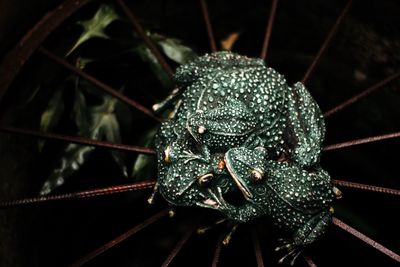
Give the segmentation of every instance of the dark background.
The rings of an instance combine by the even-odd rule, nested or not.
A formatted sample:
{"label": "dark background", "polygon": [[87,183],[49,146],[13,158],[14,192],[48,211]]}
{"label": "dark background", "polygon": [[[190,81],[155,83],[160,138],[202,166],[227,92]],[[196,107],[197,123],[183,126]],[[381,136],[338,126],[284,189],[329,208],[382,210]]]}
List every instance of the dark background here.
{"label": "dark background", "polygon": [[[148,207],[145,201],[148,194],[130,193],[90,200],[53,203],[0,211],[0,266],[65,266],[153,214],[166,204],[160,199],[155,207]],[[324,111],[391,74],[399,71],[400,52],[400,3],[395,0],[377,1],[354,1],[353,6],[326,54],[318,66],[308,85],[310,91]],[[285,76],[290,84],[300,80],[346,1],[279,1],[267,63]],[[54,149],[43,155],[38,152],[36,139],[0,134],[0,199],[12,199],[36,195],[52,163],[53,152],[61,151],[62,146],[55,143]],[[400,148],[398,139],[323,153],[322,164],[334,178],[395,188],[399,188],[397,152]],[[326,144],[397,131],[399,130],[399,83],[398,81],[327,120]],[[163,220],[109,251],[87,266],[159,266],[176,242],[202,211],[185,209],[178,213],[177,218]],[[337,216],[386,246],[399,252],[399,201],[393,196],[357,191],[343,188],[344,198],[335,204]],[[207,37],[197,1],[158,0],[154,1],[130,1],[145,27],[183,40],[200,54],[209,51]],[[54,83],[66,74],[36,53],[22,70],[1,104],[1,123],[37,129],[40,115],[47,102],[52,88],[46,88],[34,102],[25,103],[40,80]],[[234,32],[240,32],[240,37],[232,51],[255,57],[259,55],[267,16],[270,5],[270,1],[252,1],[237,2],[217,0],[208,3],[217,41]],[[333,226],[325,238],[306,252],[320,266],[360,265],[365,266],[395,266],[395,262]],[[60,1],[20,1],[0,1],[0,57],[6,54],[27,31],[48,11],[56,7]],[[273,251],[278,233],[267,223],[261,221],[240,228],[229,247],[222,251],[221,266],[243,265],[254,266],[255,262],[249,231],[258,229],[266,265],[274,265],[278,257]],[[76,176],[74,180],[56,193],[61,193],[126,182],[118,173],[106,152],[99,150]],[[206,266],[210,264],[218,235],[225,228],[221,227],[203,236],[194,235],[175,260],[173,266]],[[161,92],[161,87],[150,74],[144,75],[136,69],[148,70],[140,64],[135,67],[112,70],[100,66],[92,72],[107,82],[117,84],[119,79],[150,87],[151,92]],[[91,16],[98,5],[91,4],[68,20],[45,41],[45,47],[60,49],[76,38],[77,32],[74,21]],[[125,130],[124,142],[133,144],[146,122],[139,118],[130,128]],[[127,94],[150,106],[151,102],[140,93],[127,90]],[[108,52],[109,45],[102,43],[95,49]],[[201,220],[204,225],[211,221],[214,214]],[[154,97],[161,100],[163,94]],[[300,259],[299,266],[306,264]],[[94,42],[85,49],[90,50]]]}

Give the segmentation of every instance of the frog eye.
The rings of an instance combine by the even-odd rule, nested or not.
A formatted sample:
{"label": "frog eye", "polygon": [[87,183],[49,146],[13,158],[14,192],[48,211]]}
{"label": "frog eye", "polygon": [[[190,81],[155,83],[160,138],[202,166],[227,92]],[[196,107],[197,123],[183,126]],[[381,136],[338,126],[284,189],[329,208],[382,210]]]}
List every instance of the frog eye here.
{"label": "frog eye", "polygon": [[172,162],[171,161],[171,156],[170,158],[171,151],[171,147],[169,144],[163,152],[163,160],[168,163]]}
{"label": "frog eye", "polygon": [[259,169],[253,169],[250,174],[251,181],[252,180],[256,182],[261,181],[263,179],[264,175],[263,171],[262,171]]}
{"label": "frog eye", "polygon": [[214,176],[212,173],[209,173],[198,177],[197,180],[198,184],[202,187],[204,187],[208,186],[211,182],[213,180]]}
{"label": "frog eye", "polygon": [[207,129],[203,126],[199,126],[198,128],[198,132],[199,134],[203,134],[206,130]]}

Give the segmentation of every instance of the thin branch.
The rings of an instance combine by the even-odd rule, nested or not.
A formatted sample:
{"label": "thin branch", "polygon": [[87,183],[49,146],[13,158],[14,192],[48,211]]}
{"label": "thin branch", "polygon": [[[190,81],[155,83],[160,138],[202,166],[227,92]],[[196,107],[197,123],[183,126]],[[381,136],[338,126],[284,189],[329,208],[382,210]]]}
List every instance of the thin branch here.
{"label": "thin branch", "polygon": [[147,115],[151,118],[159,122],[162,120],[155,116],[152,110],[145,107],[137,102],[122,94],[118,91],[110,86],[100,81],[94,77],[71,64],[42,47],[37,50],[48,58],[79,76],[91,83],[100,89],[111,95],[121,101],[138,110]]}
{"label": "thin branch", "polygon": [[20,206],[53,201],[64,200],[82,199],[89,198],[107,195],[127,192],[146,189],[154,187],[155,181],[144,181],[140,182],[124,185],[113,186],[82,191],[70,193],[54,195],[43,196],[9,201],[0,202],[0,208],[4,208]]}
{"label": "thin branch", "polygon": [[222,241],[224,237],[223,233],[218,239],[212,262],[212,267],[217,267],[219,261],[222,245]]}
{"label": "thin branch", "polygon": [[387,248],[375,241],[353,228],[342,221],[335,217],[332,217],[332,222],[337,226],[356,237],[381,252],[395,260],[395,261],[400,262],[400,255],[399,255]]}
{"label": "thin branch", "polygon": [[368,191],[376,192],[394,195],[400,196],[400,190],[389,188],[382,187],[365,184],[358,183],[345,181],[341,180],[337,180],[333,179],[332,182],[336,185],[345,187],[358,189]]}
{"label": "thin branch", "polygon": [[394,133],[386,134],[382,135],[369,137],[353,140],[335,144],[330,145],[326,146],[321,150],[326,151],[334,150],[342,148],[350,147],[363,144],[375,142],[390,139],[396,138],[400,137],[400,132],[396,132]]}
{"label": "thin branch", "polygon": [[362,92],[356,95],[341,103],[324,113],[324,117],[326,118],[357,102],[363,98],[378,90],[378,89],[385,88],[384,86],[397,79],[400,77],[400,72],[398,72],[373,85]]}
{"label": "thin branch", "polygon": [[165,209],[160,212],[147,219],[138,225],[125,232],[119,236],[103,245],[72,264],[68,266],[71,267],[78,267],[83,265],[98,256],[116,245],[130,237],[143,229],[148,226],[157,221],[168,214],[168,209]]}
{"label": "thin branch", "polygon": [[346,5],[337,19],[330,31],[313,61],[307,70],[303,78],[302,83],[305,85],[314,71],[322,56],[330,44],[342,21],[345,16],[349,10],[352,3],[352,0],[348,0],[347,4]]}
{"label": "thin branch", "polygon": [[148,36],[146,32],[140,23],[138,19],[134,13],[133,10],[128,7],[123,0],[116,0],[116,1],[131,23],[132,24],[136,31],[153,54],[171,80],[173,79],[173,72],[171,68],[168,64],[165,59],[162,55],[159,50],[154,43]]}
{"label": "thin branch", "polygon": [[95,140],[83,137],[77,136],[71,136],[52,133],[48,133],[37,131],[25,129],[16,128],[12,127],[0,126],[0,132],[4,132],[8,133],[17,134],[52,140],[60,141],[77,144],[105,148],[119,150],[129,152],[134,152],[146,154],[155,154],[154,150],[150,148],[121,144],[104,141]]}
{"label": "thin branch", "polygon": [[217,50],[217,48],[214,36],[210,19],[206,1],[204,0],[199,0],[200,2],[202,13],[206,27],[211,50],[212,52],[216,52]]}
{"label": "thin branch", "polygon": [[260,57],[264,60],[266,59],[269,45],[272,31],[274,20],[275,18],[278,1],[279,0],[273,0],[271,6],[271,8],[268,20],[267,19],[267,24],[266,28],[265,35],[263,43],[262,51]]}
{"label": "thin branch", "polygon": [[197,227],[197,223],[193,223],[192,225],[186,232],[178,242],[174,248],[168,256],[161,266],[164,267],[168,267],[172,261],[176,256],[193,233],[196,227]]}
{"label": "thin branch", "polygon": [[255,229],[252,230],[252,235],[253,245],[255,253],[257,263],[257,267],[264,267],[264,266],[261,249],[260,246],[259,239],[257,233]]}

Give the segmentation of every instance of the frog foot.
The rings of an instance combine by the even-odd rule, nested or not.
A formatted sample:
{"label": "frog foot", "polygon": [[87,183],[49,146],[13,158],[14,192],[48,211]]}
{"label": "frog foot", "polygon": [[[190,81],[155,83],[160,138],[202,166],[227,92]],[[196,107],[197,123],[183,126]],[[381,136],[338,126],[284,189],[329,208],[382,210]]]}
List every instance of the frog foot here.
{"label": "frog foot", "polygon": [[287,253],[277,262],[280,264],[287,262],[291,265],[289,266],[293,266],[296,260],[304,249],[303,246],[299,245],[296,244],[291,241],[283,239],[278,240],[284,244],[282,245],[277,247],[275,250],[276,251],[286,250]]}

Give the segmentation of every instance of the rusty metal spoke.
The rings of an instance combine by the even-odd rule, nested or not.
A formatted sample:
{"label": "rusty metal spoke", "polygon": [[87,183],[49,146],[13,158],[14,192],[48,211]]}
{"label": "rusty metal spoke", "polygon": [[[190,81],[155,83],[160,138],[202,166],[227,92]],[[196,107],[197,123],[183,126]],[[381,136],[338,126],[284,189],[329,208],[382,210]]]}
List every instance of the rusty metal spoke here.
{"label": "rusty metal spoke", "polygon": [[383,87],[400,77],[400,71],[371,86],[362,92],[352,97],[341,103],[324,113],[325,118],[329,117],[334,114],[351,105],[357,102],[363,98],[378,90],[378,89],[382,89],[386,87]]}
{"label": "rusty metal spoke", "polygon": [[342,21],[345,16],[349,10],[352,3],[352,0],[348,0],[348,1],[341,13],[336,20],[336,21],[325,39],[320,49],[316,55],[314,59],[307,70],[303,78],[302,83],[305,84],[307,83],[310,77],[314,71],[322,56],[330,44]]}
{"label": "rusty metal spoke", "polygon": [[215,38],[213,32],[212,25],[210,19],[208,10],[206,0],[199,0],[201,7],[202,14],[203,16],[207,31],[209,41],[211,50],[212,52],[216,52],[217,50],[217,48]]}
{"label": "rusty metal spoke", "polygon": [[321,150],[326,151],[327,151],[339,149],[364,144],[380,141],[390,139],[396,138],[400,137],[400,132],[396,132],[394,133],[386,134],[382,135],[369,137],[358,139],[353,140],[339,143],[326,146]]}
{"label": "rusty metal spoke", "polygon": [[264,267],[264,266],[261,249],[260,246],[259,239],[257,233],[255,229],[253,229],[252,232],[252,238],[255,255],[256,257],[257,267]]}
{"label": "rusty metal spoke", "polygon": [[121,193],[152,188],[156,181],[143,181],[140,182],[124,185],[113,186],[101,188],[92,189],[88,190],[70,193],[54,195],[42,196],[38,197],[21,199],[17,200],[7,201],[0,202],[0,208],[4,208],[20,206],[53,201],[64,200],[82,199],[113,194]]}
{"label": "rusty metal spoke", "polygon": [[309,267],[317,267],[317,266],[312,259],[306,256],[304,256],[304,258]]}
{"label": "rusty metal spoke", "polygon": [[191,226],[185,233],[182,237],[177,243],[174,248],[163,263],[162,264],[161,266],[164,267],[168,267],[173,260],[193,233],[196,228],[198,224],[194,222],[193,222]]}
{"label": "rusty metal spoke", "polygon": [[221,234],[217,241],[217,242],[215,250],[213,257],[212,264],[211,266],[213,267],[217,267],[218,265],[219,260],[222,246],[222,241],[224,238],[224,234]]}
{"label": "rusty metal spoke", "polygon": [[91,0],[65,0],[58,7],[44,16],[17,44],[3,59],[0,65],[0,102],[4,95],[15,78],[21,69],[29,59],[32,54],[41,44],[49,34],[50,34],[62,23],[70,16],[78,10],[93,1]]}
{"label": "rusty metal spoke", "polygon": [[159,220],[168,214],[168,209],[165,209],[160,212],[147,219],[119,236],[103,245],[72,264],[68,266],[71,267],[78,267],[83,265],[101,254],[118,244],[135,234],[140,231],[146,227]]}
{"label": "rusty metal spoke", "polygon": [[155,116],[152,110],[145,107],[137,102],[122,94],[115,89],[108,85],[100,81],[91,75],[81,70],[73,65],[69,63],[65,60],[57,56],[46,49],[42,47],[37,50],[48,58],[59,64],[79,76],[88,81],[94,85],[98,88],[113,96],[121,101],[138,110],[145,114],[151,118],[159,122],[162,120]]}
{"label": "rusty metal spoke", "polygon": [[395,260],[395,261],[400,262],[400,255],[396,254],[396,253],[370,238],[342,221],[335,217],[333,217],[332,220],[333,224],[344,230],[354,236],[363,241],[377,250],[381,252]]}
{"label": "rusty metal spoke", "polygon": [[382,187],[371,185],[358,183],[340,180],[333,179],[332,182],[336,185],[351,188],[363,190],[368,191],[377,192],[387,194],[395,195],[400,196],[400,190],[389,188]]}
{"label": "rusty metal spoke", "polygon": [[25,129],[10,127],[0,126],[0,132],[4,132],[8,133],[25,135],[40,138],[52,140],[62,141],[72,143],[83,145],[98,147],[119,150],[129,152],[134,152],[146,154],[155,154],[155,151],[153,149],[144,147],[115,143],[104,141],[95,140],[83,137],[77,136],[71,136],[52,133],[48,133],[37,131]]}
{"label": "rusty metal spoke", "polygon": [[116,1],[131,23],[135,29],[146,45],[150,50],[156,58],[166,73],[170,78],[172,80],[173,76],[173,72],[171,68],[157,47],[154,43],[149,37],[140,23],[138,19],[134,13],[133,10],[128,7],[123,0],[116,0]]}
{"label": "rusty metal spoke", "polygon": [[260,57],[264,60],[266,59],[272,31],[274,20],[275,18],[278,1],[279,0],[273,0],[271,6],[271,8],[268,20],[267,19],[267,24],[266,28],[265,35],[263,43],[262,51]]}

